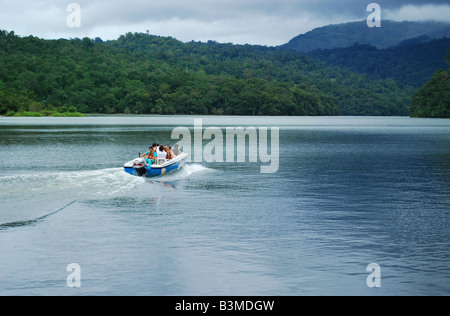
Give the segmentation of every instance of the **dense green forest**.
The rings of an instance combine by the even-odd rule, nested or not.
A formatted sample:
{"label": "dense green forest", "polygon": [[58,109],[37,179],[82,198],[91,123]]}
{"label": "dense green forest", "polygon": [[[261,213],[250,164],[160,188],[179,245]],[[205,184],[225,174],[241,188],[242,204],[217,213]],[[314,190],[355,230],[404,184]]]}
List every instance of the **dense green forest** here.
{"label": "dense green forest", "polygon": [[104,42],[100,39],[45,40],[34,37],[20,37],[11,32],[0,30],[0,115],[12,115],[16,112],[69,113],[81,112],[86,113],[181,114],[284,115],[408,115],[413,88],[391,80],[379,80],[320,63],[305,55],[295,52],[260,46],[192,42],[184,43],[169,37],[159,37],[141,33],[128,33],[117,40]]}
{"label": "dense green forest", "polygon": [[[429,81],[433,74],[439,69],[446,68],[446,62],[444,59],[450,46],[450,38],[445,38],[438,40],[431,40],[426,36],[406,41],[397,46],[385,49],[379,49],[373,46],[356,44],[351,47],[311,51],[308,55],[318,60],[326,63],[344,68],[350,71],[367,74],[372,77],[384,79],[391,78],[404,84],[419,88]],[[429,40],[423,43],[426,38]]]}
{"label": "dense green forest", "polygon": [[32,116],[36,117],[45,116],[63,116],[67,117],[84,116],[83,114],[78,112],[75,106],[68,107],[64,106],[55,107],[51,105],[44,105],[43,103],[34,101],[32,92],[24,89],[9,89],[4,87],[4,84],[0,82],[0,114],[10,116]]}
{"label": "dense green forest", "polygon": [[[422,87],[419,91],[414,94],[411,107],[411,116],[414,117],[450,118],[450,66],[447,70],[440,70],[433,76],[429,82]],[[450,51],[446,58],[446,59],[450,64]]]}

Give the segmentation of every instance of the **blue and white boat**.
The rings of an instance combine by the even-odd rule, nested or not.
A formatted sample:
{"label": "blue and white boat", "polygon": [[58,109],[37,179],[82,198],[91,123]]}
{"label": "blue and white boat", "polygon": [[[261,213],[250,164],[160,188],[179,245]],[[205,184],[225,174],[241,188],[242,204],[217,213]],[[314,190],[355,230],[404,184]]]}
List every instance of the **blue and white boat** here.
{"label": "blue and white boat", "polygon": [[157,159],[156,164],[150,165],[146,163],[144,158],[137,158],[125,164],[124,167],[125,172],[131,175],[141,177],[147,177],[149,178],[161,176],[178,171],[185,165],[186,160],[189,156],[185,153],[181,153],[173,159],[168,160],[164,159]]}

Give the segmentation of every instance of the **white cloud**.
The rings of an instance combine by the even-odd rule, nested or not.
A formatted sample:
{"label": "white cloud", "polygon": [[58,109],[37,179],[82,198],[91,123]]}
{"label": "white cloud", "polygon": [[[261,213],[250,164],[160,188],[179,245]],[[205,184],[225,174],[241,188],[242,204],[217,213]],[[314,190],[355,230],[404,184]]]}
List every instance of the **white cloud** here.
{"label": "white cloud", "polygon": [[331,23],[337,23],[342,21],[313,19],[306,16],[293,19],[279,18],[267,16],[253,16],[247,20],[235,19],[223,19],[211,21],[206,21],[194,19],[181,19],[176,17],[166,20],[150,20],[127,25],[117,24],[105,25],[92,28],[86,36],[94,37],[101,33],[103,39],[116,39],[121,35],[128,31],[137,32],[145,32],[149,30],[150,34],[165,36],[171,36],[185,42],[192,41],[204,41],[213,40],[224,43],[249,44],[253,44],[273,46],[284,44],[294,37],[301,33],[309,31],[310,29]]}
{"label": "white cloud", "polygon": [[409,5],[405,5],[398,9],[388,10],[383,11],[383,18],[390,19],[396,21],[403,21],[407,20],[412,21],[423,21],[432,20],[437,21],[450,22],[450,5],[425,5],[419,6]]}
{"label": "white cloud", "polygon": [[[125,1],[119,0],[0,0],[0,28],[14,31],[22,36],[33,35],[45,38],[98,37],[105,39],[115,39],[128,32],[145,32],[149,30],[151,34],[174,37],[183,41],[201,41],[214,40],[220,42],[247,43],[273,46],[285,43],[297,35],[325,25],[365,19],[367,15],[366,8],[371,1],[351,0],[193,0],[133,0]],[[447,20],[450,15],[449,6],[440,0],[373,0],[381,5],[384,18],[399,20],[422,20],[426,19]],[[68,13],[65,8],[72,2],[77,2],[81,7],[81,28],[69,28],[66,24]],[[420,3],[436,3],[433,5],[420,5]]]}

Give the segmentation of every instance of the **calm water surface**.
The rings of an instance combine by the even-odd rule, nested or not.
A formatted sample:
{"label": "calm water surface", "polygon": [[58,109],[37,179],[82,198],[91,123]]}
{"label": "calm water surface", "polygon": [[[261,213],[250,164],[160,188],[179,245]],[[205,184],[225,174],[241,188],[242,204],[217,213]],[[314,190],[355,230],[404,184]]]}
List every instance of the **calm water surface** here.
{"label": "calm water surface", "polygon": [[[129,176],[120,167],[154,142],[172,144],[171,131],[178,126],[193,127],[194,117],[183,116],[167,117],[137,117],[115,116],[76,118],[0,118],[0,295],[450,295],[450,120],[395,118],[322,118],[202,117],[204,127],[269,126],[280,127],[280,168],[276,174],[260,174],[260,163],[190,163],[179,173],[151,181]],[[81,267],[81,288],[68,288],[66,266],[75,262]],[[369,288],[366,281],[370,273],[365,270],[372,262],[381,266],[381,288]]]}

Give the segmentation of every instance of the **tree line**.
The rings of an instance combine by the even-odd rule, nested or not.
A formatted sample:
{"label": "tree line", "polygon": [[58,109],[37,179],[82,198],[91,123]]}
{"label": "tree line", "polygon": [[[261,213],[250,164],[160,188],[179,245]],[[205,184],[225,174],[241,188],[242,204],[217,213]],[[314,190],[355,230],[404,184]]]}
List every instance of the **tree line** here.
{"label": "tree line", "polygon": [[0,115],[31,111],[45,114],[54,113],[69,113],[188,114],[245,115],[407,115],[414,89],[392,80],[371,79],[366,75],[358,74],[320,63],[303,54],[264,46],[221,44],[211,41],[204,43],[194,42],[184,43],[169,37],[160,37],[142,33],[128,33],[113,41],[103,41],[99,38],[45,40],[34,37],[19,37],[12,32],[0,31]]}
{"label": "tree line", "polygon": [[[418,117],[445,118],[450,118],[450,67],[446,70],[442,69],[436,72],[429,82],[424,85],[421,89],[414,94],[411,106],[411,117]],[[450,62],[450,48],[446,59],[449,64]]]}

